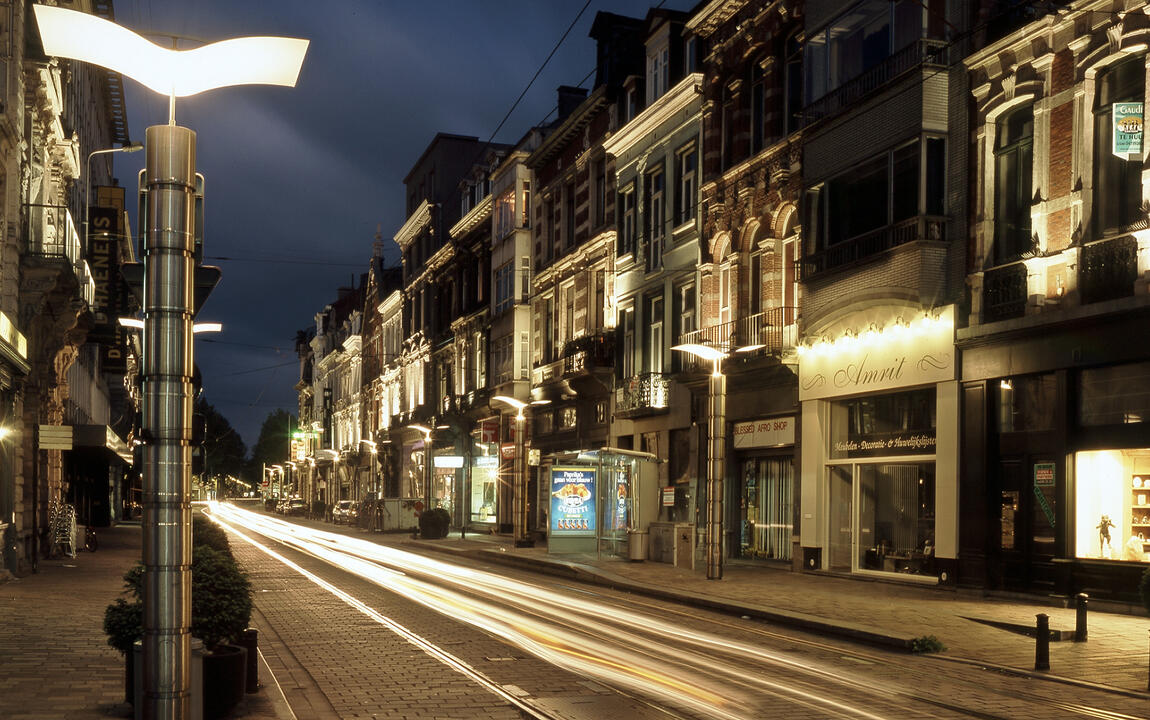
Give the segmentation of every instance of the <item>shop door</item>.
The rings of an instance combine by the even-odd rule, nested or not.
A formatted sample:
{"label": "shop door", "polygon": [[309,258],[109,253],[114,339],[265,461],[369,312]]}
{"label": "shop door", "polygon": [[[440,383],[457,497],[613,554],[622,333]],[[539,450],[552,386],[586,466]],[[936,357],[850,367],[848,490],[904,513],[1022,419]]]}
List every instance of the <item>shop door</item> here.
{"label": "shop door", "polygon": [[1008,590],[1029,591],[1046,581],[1049,573],[1042,571],[1050,565],[1055,550],[1055,487],[1035,478],[1035,465],[1053,465],[1052,461],[1034,457],[1002,458],[998,470],[1000,493],[998,536],[999,563],[990,569],[991,586]]}
{"label": "shop door", "polygon": [[829,494],[828,543],[828,568],[833,571],[851,572],[853,568],[853,466],[845,465],[828,467]]}

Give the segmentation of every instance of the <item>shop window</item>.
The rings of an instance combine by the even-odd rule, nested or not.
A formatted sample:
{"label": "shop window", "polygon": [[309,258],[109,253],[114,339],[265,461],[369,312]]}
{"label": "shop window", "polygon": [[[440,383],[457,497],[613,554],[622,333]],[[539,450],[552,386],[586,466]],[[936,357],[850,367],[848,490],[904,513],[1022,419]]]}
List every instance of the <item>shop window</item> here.
{"label": "shop window", "polygon": [[1056,415],[1057,392],[1056,377],[1052,374],[1004,378],[999,381],[997,389],[997,400],[998,432],[1020,432],[1050,430],[1054,427]]}
{"label": "shop window", "polygon": [[1094,163],[1092,225],[1095,238],[1130,226],[1140,220],[1143,189],[1142,174],[1143,163],[1141,159],[1124,158],[1114,155],[1112,125],[1114,103],[1143,103],[1145,95],[1145,56],[1139,54],[1117,64],[1106,70],[1098,79],[1094,108]]}
{"label": "shop window", "polygon": [[739,497],[740,541],[740,553],[742,557],[787,560],[791,559],[793,523],[794,485],[793,457],[757,458],[742,462],[741,485]]}
{"label": "shop window", "polygon": [[1079,558],[1095,558],[1133,562],[1150,562],[1150,449],[1123,449],[1080,452],[1075,454],[1075,555]]}
{"label": "shop window", "polygon": [[1082,370],[1080,378],[1079,411],[1079,424],[1083,426],[1116,425],[1146,422],[1150,417],[1150,364],[1145,362]]}
{"label": "shop window", "polygon": [[575,429],[577,422],[577,408],[573,407],[562,408],[559,412],[560,422],[560,429]]}
{"label": "shop window", "polygon": [[993,255],[997,264],[1003,264],[1017,259],[1030,248],[1031,240],[1032,149],[1034,120],[1032,107],[1028,105],[1007,115],[996,123],[995,148],[994,208],[995,232]]}
{"label": "shop window", "polygon": [[929,388],[907,392],[865,397],[834,403],[831,424],[831,458],[852,458],[915,454],[933,454],[935,450],[935,389]]}
{"label": "shop window", "polygon": [[879,571],[929,575],[934,575],[935,517],[935,472],[933,463],[882,463],[858,465],[856,471],[858,488],[859,568]]}

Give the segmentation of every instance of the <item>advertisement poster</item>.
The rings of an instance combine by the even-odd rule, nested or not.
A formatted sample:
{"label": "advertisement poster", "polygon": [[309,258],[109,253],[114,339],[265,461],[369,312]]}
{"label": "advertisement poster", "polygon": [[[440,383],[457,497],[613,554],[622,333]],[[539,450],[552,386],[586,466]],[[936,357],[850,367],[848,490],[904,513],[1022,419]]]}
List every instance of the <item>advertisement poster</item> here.
{"label": "advertisement poster", "polygon": [[1114,155],[1124,159],[1141,158],[1143,150],[1143,103],[1123,102],[1125,103],[1114,103],[1112,107],[1113,129],[1112,146]]}
{"label": "advertisement poster", "polygon": [[550,532],[555,535],[578,536],[594,536],[596,532],[596,470],[591,468],[561,467],[552,467],[551,472],[551,493]]}

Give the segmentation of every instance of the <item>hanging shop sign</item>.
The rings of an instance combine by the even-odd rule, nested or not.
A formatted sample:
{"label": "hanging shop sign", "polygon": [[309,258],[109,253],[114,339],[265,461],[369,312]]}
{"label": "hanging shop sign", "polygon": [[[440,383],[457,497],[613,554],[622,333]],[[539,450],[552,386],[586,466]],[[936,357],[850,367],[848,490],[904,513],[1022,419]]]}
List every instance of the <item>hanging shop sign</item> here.
{"label": "hanging shop sign", "polygon": [[737,449],[784,446],[794,444],[795,432],[795,418],[793,417],[771,418],[746,422],[736,423],[733,428],[733,446]]}
{"label": "hanging shop sign", "polygon": [[551,468],[551,493],[550,530],[552,534],[567,536],[596,536],[596,470],[592,468],[572,467],[556,467]]}
{"label": "hanging shop sign", "polygon": [[1141,158],[1143,153],[1144,118],[1143,103],[1124,102],[1112,104],[1112,151],[1115,156],[1128,160]]}

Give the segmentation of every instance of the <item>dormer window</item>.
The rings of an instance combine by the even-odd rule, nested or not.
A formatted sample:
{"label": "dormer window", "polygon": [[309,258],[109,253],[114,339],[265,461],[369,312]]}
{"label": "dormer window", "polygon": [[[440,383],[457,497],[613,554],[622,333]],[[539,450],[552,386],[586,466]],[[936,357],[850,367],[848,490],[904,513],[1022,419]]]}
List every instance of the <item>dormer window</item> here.
{"label": "dormer window", "polygon": [[669,50],[665,44],[648,53],[647,60],[646,86],[647,90],[647,106],[666,93],[669,87],[670,72],[669,63]]}

